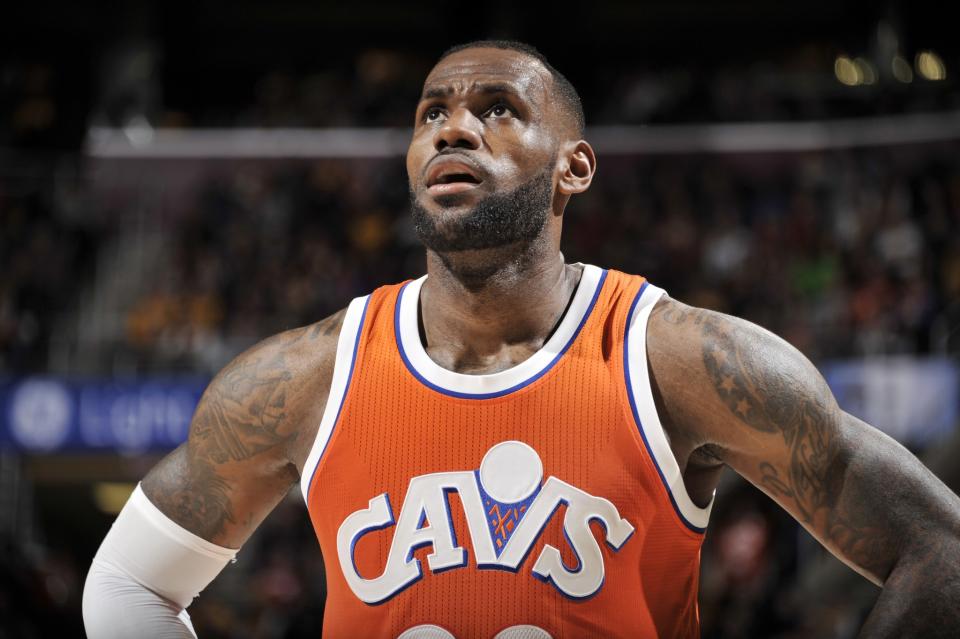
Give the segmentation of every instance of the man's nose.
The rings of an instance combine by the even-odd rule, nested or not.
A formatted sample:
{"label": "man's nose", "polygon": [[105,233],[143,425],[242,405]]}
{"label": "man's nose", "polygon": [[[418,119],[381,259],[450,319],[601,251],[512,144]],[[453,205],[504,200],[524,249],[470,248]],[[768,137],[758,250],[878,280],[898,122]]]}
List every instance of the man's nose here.
{"label": "man's nose", "polygon": [[479,131],[482,124],[468,108],[459,108],[452,112],[441,127],[437,131],[434,138],[434,145],[438,152],[448,147],[475,149],[481,148],[482,140]]}

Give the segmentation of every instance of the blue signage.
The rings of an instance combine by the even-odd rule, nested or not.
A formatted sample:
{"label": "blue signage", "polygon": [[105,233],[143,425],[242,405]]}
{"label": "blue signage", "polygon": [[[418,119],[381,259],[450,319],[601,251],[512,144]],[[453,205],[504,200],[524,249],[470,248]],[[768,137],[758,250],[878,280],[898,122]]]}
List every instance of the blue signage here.
{"label": "blue signage", "polygon": [[921,448],[952,432],[960,420],[960,368],[954,360],[943,357],[930,357],[922,358],[903,355],[830,362],[822,367],[825,378],[843,409],[905,444]]}
{"label": "blue signage", "polygon": [[149,450],[174,448],[186,439],[192,415],[208,380],[106,380],[90,381],[66,380],[50,377],[34,377],[0,383],[0,447],[42,452],[77,450],[100,450],[136,453]]}

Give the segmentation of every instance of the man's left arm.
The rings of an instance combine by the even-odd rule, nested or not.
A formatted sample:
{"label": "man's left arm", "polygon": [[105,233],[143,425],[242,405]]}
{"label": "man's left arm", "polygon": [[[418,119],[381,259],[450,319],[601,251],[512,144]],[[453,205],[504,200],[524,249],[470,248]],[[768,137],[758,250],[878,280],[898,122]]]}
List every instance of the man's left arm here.
{"label": "man's left arm", "polygon": [[841,410],[821,375],[801,353],[773,334],[745,321],[709,311],[689,307],[669,299],[661,301],[652,316],[648,344],[651,366],[664,395],[676,409],[671,416],[688,432],[696,431],[700,450],[725,463],[778,502],[836,556],[884,589],[862,630],[863,637],[954,637],[960,624],[960,499],[903,447],[879,431]]}

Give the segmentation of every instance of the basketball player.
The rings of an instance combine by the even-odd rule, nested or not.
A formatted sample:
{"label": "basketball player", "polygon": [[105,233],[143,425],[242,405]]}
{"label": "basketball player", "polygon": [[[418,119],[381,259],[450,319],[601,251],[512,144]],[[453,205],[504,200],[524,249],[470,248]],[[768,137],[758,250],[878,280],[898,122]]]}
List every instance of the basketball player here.
{"label": "basketball player", "polygon": [[539,638],[546,637],[696,637],[699,554],[721,468],[729,466],[768,494],[850,567],[884,588],[861,633],[867,637],[955,637],[960,617],[960,500],[897,443],[839,409],[822,377],[802,355],[776,336],[739,319],[684,305],[640,277],[565,260],[559,249],[564,208],[571,196],[587,191],[597,167],[594,152],[583,138],[584,115],[575,89],[539,53],[521,43],[482,41],[455,48],[443,56],[426,79],[406,160],[414,221],[427,251],[427,276],[378,289],[322,322],[272,337],[237,357],[210,383],[193,419],[189,439],[146,475],[104,540],[86,581],[83,613],[90,638],[192,637],[186,607],[229,561],[276,504],[299,481],[326,563],[328,592],[323,633],[329,637]]}

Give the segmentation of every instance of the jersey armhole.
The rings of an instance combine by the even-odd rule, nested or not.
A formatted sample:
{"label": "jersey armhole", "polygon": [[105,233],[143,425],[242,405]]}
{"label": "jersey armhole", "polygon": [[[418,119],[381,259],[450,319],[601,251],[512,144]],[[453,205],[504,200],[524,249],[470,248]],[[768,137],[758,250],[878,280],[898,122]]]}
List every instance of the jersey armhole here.
{"label": "jersey armhole", "polygon": [[338,340],[333,373],[327,400],[316,436],[304,466],[300,482],[301,492],[304,500],[309,506],[309,492],[327,446],[333,434],[334,429],[337,424],[353,373],[370,295],[353,299],[345,314]]}
{"label": "jersey armhole", "polygon": [[676,514],[684,525],[693,532],[703,533],[707,526],[715,495],[711,497],[710,503],[704,508],[697,506],[688,495],[678,463],[674,455],[658,414],[651,387],[647,357],[646,339],[649,317],[658,300],[666,293],[663,289],[644,282],[632,303],[628,313],[624,341],[624,375],[630,407],[635,423],[647,452],[654,464]]}

